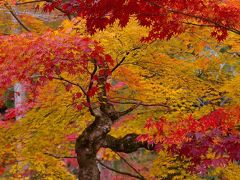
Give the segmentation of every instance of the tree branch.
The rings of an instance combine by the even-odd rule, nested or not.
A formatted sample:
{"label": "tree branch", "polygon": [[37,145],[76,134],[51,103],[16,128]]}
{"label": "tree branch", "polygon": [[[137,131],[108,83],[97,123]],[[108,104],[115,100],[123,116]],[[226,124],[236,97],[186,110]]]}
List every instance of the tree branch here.
{"label": "tree branch", "polygon": [[82,86],[80,84],[72,82],[60,76],[58,77],[51,77],[54,79],[66,82],[72,85],[79,87],[84,94],[84,95],[88,96],[86,92]]}
{"label": "tree branch", "polygon": [[126,52],[125,56],[122,58],[120,62],[116,64],[116,65],[111,71],[112,73],[124,62],[126,58],[130,53],[129,51],[127,52]]}
{"label": "tree branch", "polygon": [[[20,2],[16,3],[17,6],[22,5],[30,4],[44,2],[52,2],[52,0],[32,0],[34,1]],[[65,11],[61,8],[59,7],[55,7],[55,9],[56,9],[62,13],[66,14],[69,20],[71,20],[72,19],[70,15]]]}
{"label": "tree branch", "polygon": [[182,22],[182,23],[194,26],[205,27],[214,27],[214,25],[210,24],[199,24],[188,22]]}
{"label": "tree branch", "polygon": [[[64,81],[75,86],[79,87],[86,97],[88,104],[88,108],[92,116],[96,116],[96,114],[94,112],[92,107],[90,98],[88,94],[80,84],[76,83],[74,83],[60,76],[59,78],[57,77],[53,77],[53,79],[60,80]],[[90,81],[89,88],[91,85],[90,86],[91,82]]]}
{"label": "tree branch", "polygon": [[[108,169],[114,172],[125,175],[139,179],[144,180],[146,179],[140,174],[139,173],[139,172],[136,173],[140,175],[139,176],[131,174],[132,173],[124,172],[120,171],[112,168],[104,164],[101,160],[97,159],[96,161],[101,165],[107,169]],[[57,159],[63,159],[67,158],[72,159],[72,158],[76,159],[78,157],[76,156],[61,156],[53,154],[46,152],[44,153],[43,154],[53,157]]]}
{"label": "tree branch", "polygon": [[59,7],[56,7],[54,8],[63,13],[67,16],[69,20],[72,20],[72,18],[70,14],[69,14],[65,11]]}
{"label": "tree branch", "polygon": [[139,103],[141,102],[137,103],[132,106],[126,110],[121,112],[114,112],[111,114],[110,115],[110,116],[112,120],[113,121],[117,120],[121,117],[125,115],[126,115],[134,110],[138,107],[139,107],[141,103]]}
{"label": "tree branch", "polygon": [[215,25],[216,26],[227,30],[235,33],[239,35],[240,35],[240,30],[236,29],[232,27],[228,27],[219,22],[217,22],[213,20],[206,17],[204,17],[196,15],[190,14],[174,9],[172,9],[166,8],[160,5],[155,2],[148,0],[144,0],[144,1],[153,6],[167,10],[167,11],[172,13],[179,14],[192,18],[198,19]]}
{"label": "tree branch", "polygon": [[5,3],[4,5],[6,8],[16,20],[27,32],[31,32],[30,29],[27,28],[18,17],[11,7],[10,5],[9,7],[9,5]]}
{"label": "tree branch", "polygon": [[60,156],[53,154],[45,152],[44,154],[43,152],[43,154],[53,157],[57,159],[71,158],[78,158],[75,156]]}
{"label": "tree branch", "polygon": [[94,61],[94,68],[90,76],[90,81],[88,89],[88,91],[92,88],[93,84],[93,80],[95,73],[96,75],[97,69],[96,61]]}
{"label": "tree branch", "polygon": [[[79,87],[85,96],[87,96],[87,93],[81,85],[77,83],[71,82],[71,81],[64,78],[62,76],[56,77],[52,76],[54,77],[51,76],[51,78],[56,80],[63,81],[75,86]],[[30,77],[33,77],[31,78],[45,77],[45,78],[49,76],[45,75],[34,75]]]}
{"label": "tree branch", "polygon": [[138,179],[144,180],[145,179],[140,176],[134,175],[130,173],[126,172],[123,172],[112,168],[106,165],[99,160],[96,161],[102,166],[105,167],[105,168],[117,173],[131,177]]}
{"label": "tree branch", "polygon": [[[66,15],[67,15],[68,19],[71,20],[72,20],[71,14],[70,14],[62,9],[63,8],[57,6],[55,7],[54,8],[63,13]],[[46,2],[53,3],[53,0],[43,0]],[[72,15],[73,15],[73,14],[72,13]]]}
{"label": "tree branch", "polygon": [[125,61],[127,57],[130,53],[130,52],[141,48],[142,47],[138,47],[134,48],[126,52],[125,56],[121,59],[122,60],[118,62],[115,66],[116,67],[112,67],[114,68],[110,71],[113,73],[120,65],[121,67],[121,64]]}
{"label": "tree branch", "polygon": [[131,153],[136,151],[140,148],[144,148],[148,150],[154,150],[155,145],[150,145],[146,142],[140,142],[136,141],[136,139],[138,136],[137,134],[131,133],[133,134],[128,134],[126,135],[122,138],[116,138],[110,135],[107,135],[105,145],[104,143],[103,147],[112,149],[113,151],[118,152]]}
{"label": "tree branch", "polygon": [[121,112],[113,112],[110,116],[112,120],[112,121],[116,121],[117,120],[121,117],[125,115],[126,115],[134,110],[140,106],[150,107],[159,106],[167,108],[167,111],[170,111],[170,107],[167,105],[163,103],[159,103],[151,104],[144,103],[140,101],[136,102],[137,101],[133,102],[129,102],[125,101],[126,102],[115,101],[109,100],[109,102],[113,103],[124,104],[134,105],[132,106],[126,110]]}
{"label": "tree branch", "polygon": [[[88,93],[91,89],[93,85],[94,81],[93,80],[95,73],[96,75],[97,69],[96,60],[94,60],[94,68],[90,76],[90,80],[87,93],[88,94]],[[87,94],[86,98],[89,105],[89,109],[90,113],[94,116],[96,116],[96,115],[93,110],[91,106],[91,100],[89,94],[88,96]]]}
{"label": "tree branch", "polygon": [[158,103],[150,104],[141,102],[127,101],[122,102],[120,101],[109,100],[109,102],[113,103],[122,104],[130,104],[128,105],[134,104],[140,106],[150,106],[148,107],[155,106],[161,106],[169,109],[169,106],[167,104],[163,103]]}
{"label": "tree branch", "polygon": [[138,170],[127,161],[124,157],[119,154],[121,153],[115,152],[129,167],[134,171],[143,179],[147,179],[145,178],[143,177],[145,176],[142,176]]}
{"label": "tree branch", "polygon": [[21,2],[17,2],[16,5],[21,5],[30,4],[34,3],[45,2],[45,0],[32,0],[34,1]]}
{"label": "tree branch", "polygon": [[100,110],[104,113],[109,115],[110,114],[114,114],[116,111],[114,107],[111,103],[108,102],[107,90],[106,88],[107,82],[109,75],[109,67],[107,63],[108,62],[105,62],[97,64],[99,71],[102,71],[101,74],[98,75],[98,79],[97,81],[99,90],[98,93],[98,98],[100,105]]}

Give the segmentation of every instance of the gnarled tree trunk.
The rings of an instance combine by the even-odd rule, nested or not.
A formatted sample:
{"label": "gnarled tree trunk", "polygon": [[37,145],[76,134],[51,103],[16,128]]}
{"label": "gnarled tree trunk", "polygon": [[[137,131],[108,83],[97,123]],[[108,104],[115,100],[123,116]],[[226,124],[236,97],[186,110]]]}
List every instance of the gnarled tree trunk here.
{"label": "gnarled tree trunk", "polygon": [[110,131],[112,123],[110,119],[106,116],[102,115],[101,117],[96,117],[93,123],[85,129],[81,135],[77,138],[76,145],[75,149],[76,147],[77,158],[79,166],[79,179],[82,180],[96,180],[100,179],[100,173],[97,164],[97,158],[96,160],[98,150],[103,146],[107,133]]}
{"label": "gnarled tree trunk", "polygon": [[80,180],[100,180],[100,172],[97,165],[97,154],[98,150],[102,147],[111,149],[116,152],[121,152],[130,153],[136,151],[140,148],[144,148],[149,150],[153,150],[154,146],[150,146],[146,143],[138,142],[136,140],[137,134],[129,134],[121,138],[116,138],[112,136],[108,135],[112,124],[111,118],[105,116],[97,117],[93,123],[85,129],[81,135],[77,139],[76,143],[76,147],[77,158],[79,166],[79,172],[78,176]]}

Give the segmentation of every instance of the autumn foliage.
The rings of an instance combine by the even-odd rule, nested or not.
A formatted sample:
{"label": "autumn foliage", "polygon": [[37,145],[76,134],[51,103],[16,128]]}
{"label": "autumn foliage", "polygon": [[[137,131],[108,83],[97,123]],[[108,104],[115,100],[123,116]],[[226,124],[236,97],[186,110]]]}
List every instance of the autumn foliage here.
{"label": "autumn foliage", "polygon": [[[6,51],[4,52],[15,52],[13,56],[7,53],[1,54],[1,69],[3,72],[6,66],[9,70],[1,74],[1,88],[9,88],[17,82],[22,82],[25,86],[26,90],[31,94],[29,101],[24,107],[25,108],[29,107],[29,104],[33,104],[34,99],[38,94],[38,88],[44,85],[47,81],[56,79],[65,81],[66,90],[69,91],[74,84],[70,83],[61,76],[63,72],[71,75],[88,73],[87,68],[91,63],[96,63],[96,65],[101,66],[106,63],[112,64],[113,63],[110,55],[103,54],[103,50],[98,43],[86,38],[82,38],[78,36],[70,36],[66,34],[60,34],[58,35],[50,32],[40,36],[36,36],[32,34],[26,34],[8,37],[1,37],[2,46]],[[92,79],[92,86],[87,91],[79,92],[73,94],[73,102],[81,97],[83,92],[84,93],[91,97],[95,95],[98,89],[97,80],[99,75],[106,74],[104,73],[111,74],[110,70],[106,69],[99,69],[99,70]],[[6,119],[13,118],[13,112],[9,111],[5,116]],[[80,110],[82,105],[88,106],[86,102],[81,102],[75,106]],[[20,110],[14,109],[20,113],[24,113],[24,110]],[[6,58],[10,61],[5,61]],[[14,41],[14,44],[10,43]],[[23,46],[19,45],[23,43]],[[33,51],[29,50],[33,48]]]}
{"label": "autumn foliage", "polygon": [[[79,178],[95,180],[100,178],[100,166],[130,177],[139,179],[190,178],[207,178],[212,170],[223,167],[237,169],[240,158],[240,140],[239,127],[240,123],[239,72],[239,35],[240,5],[234,0],[219,1],[213,0],[89,0],[78,1],[49,0],[37,2],[19,1],[0,1],[0,5],[8,10],[24,31],[28,32],[0,36],[0,103],[2,118],[0,122],[0,137],[7,137],[0,140],[0,176],[6,177],[23,178],[27,177],[45,179],[51,178],[74,179],[76,174]],[[62,22],[59,28],[52,29],[37,18],[23,15],[18,17],[13,8],[24,4],[28,9],[32,3],[37,3],[33,8],[35,13],[47,12],[54,16],[57,10],[63,13],[61,17],[70,19]],[[135,153],[141,148],[155,152],[146,157],[157,159],[152,163],[147,163],[146,168],[142,167],[144,159],[139,156],[142,164],[138,166],[141,172],[128,163],[120,153]],[[118,162],[119,158],[128,165],[134,174],[115,170],[108,166],[103,162]],[[15,100],[21,93],[14,90],[16,83],[23,84],[26,100],[19,106],[13,105]],[[20,116],[24,118],[16,122],[15,118]],[[216,174],[223,178],[225,172]]]}
{"label": "autumn foliage", "polygon": [[240,33],[235,29],[239,28],[238,19],[239,21],[239,8],[231,5],[231,2],[223,2],[221,3],[217,0],[206,1],[202,0],[160,0],[131,0],[127,1],[123,0],[117,0],[113,1],[109,0],[101,0],[97,2],[93,0],[83,1],[76,1],[66,2],[59,0],[57,1],[49,2],[45,4],[44,10],[51,12],[56,7],[61,7],[68,14],[76,14],[87,19],[87,27],[89,32],[94,33],[98,29],[102,30],[109,24],[113,24],[118,19],[120,24],[122,27],[126,26],[131,16],[135,15],[142,26],[152,27],[149,36],[146,40],[150,40],[158,38],[163,39],[168,39],[177,34],[184,32],[188,23],[192,24],[193,18],[196,23],[203,24],[208,24],[214,28],[211,34],[221,40],[225,39],[227,35],[227,30],[234,31]]}
{"label": "autumn foliage", "polygon": [[138,141],[147,141],[150,145],[154,143],[156,151],[159,151],[166,148],[170,153],[177,154],[181,158],[190,158],[191,162],[193,163],[190,168],[191,171],[195,171],[203,174],[207,171],[209,167],[213,167],[224,166],[229,163],[229,161],[240,161],[239,147],[240,145],[239,140],[239,129],[236,129],[239,124],[240,118],[239,107],[235,107],[230,109],[219,109],[209,114],[202,117],[198,120],[195,119],[191,116],[185,119],[180,120],[176,123],[170,122],[163,119],[155,121],[152,119],[148,119],[145,126],[149,133],[142,135],[138,136]]}

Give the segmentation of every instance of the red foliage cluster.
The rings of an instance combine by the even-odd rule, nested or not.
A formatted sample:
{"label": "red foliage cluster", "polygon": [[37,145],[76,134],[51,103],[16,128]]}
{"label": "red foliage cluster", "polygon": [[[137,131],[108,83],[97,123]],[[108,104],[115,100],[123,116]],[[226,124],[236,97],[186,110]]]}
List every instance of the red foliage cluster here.
{"label": "red foliage cluster", "polygon": [[5,168],[1,166],[0,167],[0,175],[1,175],[5,172]]}
{"label": "red foliage cluster", "polygon": [[89,32],[94,33],[98,29],[103,30],[108,24],[112,24],[117,18],[123,27],[128,23],[130,16],[135,16],[143,27],[144,26],[153,27],[148,37],[146,40],[170,38],[174,35],[184,32],[187,25],[191,24],[193,21],[199,24],[206,24],[214,28],[211,34],[219,40],[225,39],[227,35],[227,30],[238,32],[237,28],[240,17],[240,9],[231,4],[231,6],[225,3],[220,3],[219,0],[97,0],[73,0],[69,1],[61,0],[55,0],[45,4],[44,10],[51,12],[55,7],[62,8],[67,14],[71,14],[83,17],[87,19],[87,27]]}
{"label": "red foliage cluster", "polygon": [[[99,90],[97,81],[99,76],[103,74],[110,74],[110,70],[106,68],[99,68],[105,64],[110,65],[114,62],[109,55],[104,54],[103,49],[98,43],[88,38],[84,38],[77,35],[72,36],[68,34],[61,33],[57,34],[52,32],[48,32],[41,36],[30,34],[26,34],[6,36],[0,36],[0,71],[2,72],[0,75],[0,86],[2,91],[12,86],[17,82],[21,82],[25,87],[28,94],[28,99],[27,106],[25,103],[24,107],[30,107],[29,104],[33,104],[33,101],[38,94],[39,87],[43,86],[46,82],[54,79],[61,80],[65,83],[66,90],[70,91],[73,85],[78,85],[63,79],[61,75],[65,73],[72,75],[77,74],[88,74],[90,73],[88,69],[89,64],[94,64],[99,67],[92,80],[92,86],[88,90],[85,86],[85,95],[79,88],[79,92],[73,95],[73,101],[77,100],[83,95],[94,96]],[[15,110],[10,110],[7,114],[7,119],[14,117],[17,111]],[[82,106],[88,106],[87,102],[83,102],[75,106],[80,110]]]}
{"label": "red foliage cluster", "polygon": [[[177,123],[169,122],[164,119],[160,119],[159,121],[154,121],[153,119],[149,119],[146,124],[144,128],[148,129],[149,133],[142,135],[138,136],[138,141],[147,141],[151,144],[156,144],[156,150],[166,149],[169,153],[177,154],[183,158],[190,158],[193,165],[190,168],[191,171],[197,171],[195,172],[205,173],[209,167],[214,167],[224,165],[234,160],[239,161],[240,159],[240,134],[237,128],[240,123],[240,107],[236,107],[229,109],[219,109],[197,120],[190,116],[186,119],[181,120]],[[213,153],[214,158],[208,158],[208,153]]]}

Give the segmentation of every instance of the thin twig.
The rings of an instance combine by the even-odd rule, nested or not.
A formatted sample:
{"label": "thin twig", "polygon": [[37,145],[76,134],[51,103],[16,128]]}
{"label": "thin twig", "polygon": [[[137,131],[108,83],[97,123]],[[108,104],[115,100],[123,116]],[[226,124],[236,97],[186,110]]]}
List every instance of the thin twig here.
{"label": "thin twig", "polygon": [[147,179],[146,178],[140,174],[140,172],[134,167],[122,156],[117,152],[114,152],[132,169],[133,170],[141,177],[142,177],[143,180]]}
{"label": "thin twig", "polygon": [[61,12],[65,14],[71,22],[72,18],[71,15],[62,9],[58,7],[56,7],[54,8]]}
{"label": "thin twig", "polygon": [[75,156],[60,156],[49,153],[45,152],[46,153],[42,153],[44,154],[58,159],[71,158],[78,158]]}
{"label": "thin twig", "polygon": [[119,119],[119,118],[128,114],[136,109],[140,106],[141,102],[134,104],[129,108],[124,111],[121,111],[114,114],[114,116],[112,116],[112,120],[114,120],[114,121]]}
{"label": "thin twig", "polygon": [[149,4],[159,8],[164,9],[169,12],[177,14],[180,14],[187,17],[198,19],[206,22],[211,23],[218,27],[222,28],[235,33],[239,35],[240,35],[240,30],[236,29],[233,27],[228,27],[224,25],[220,22],[217,22],[209,18],[205,17],[192,14],[186,13],[182,11],[174,9],[166,8],[163,6],[157,3],[150,0],[143,0]]}
{"label": "thin twig", "polygon": [[112,103],[125,104],[130,104],[128,105],[134,104],[144,106],[161,106],[167,108],[169,108],[169,106],[163,103],[148,104],[147,103],[139,102],[123,101],[125,102],[117,101],[110,100],[108,101]]}
{"label": "thin twig", "polygon": [[[108,169],[117,173],[125,175],[136,178],[137,179],[145,180],[143,178],[132,174],[127,172],[123,172],[112,168],[106,165],[102,162],[100,161],[102,160],[97,159],[97,162],[104,167]],[[72,158],[78,158],[75,156],[60,156],[46,152],[44,154],[55,158],[57,159]]]}
{"label": "thin twig", "polygon": [[106,165],[99,160],[97,160],[98,163],[107,169],[108,169],[114,172],[124,175],[132,177],[138,179],[143,180],[142,177],[126,172],[123,172],[112,168]]}
{"label": "thin twig", "polygon": [[122,65],[122,63],[126,60],[127,56],[131,53],[130,52],[141,48],[142,47],[137,47],[135,48],[134,48],[126,52],[125,55],[121,60],[120,62],[119,60],[119,64],[118,62],[113,69],[111,70],[112,74],[118,67]]}
{"label": "thin twig", "polygon": [[204,27],[214,27],[214,25],[210,24],[199,24],[188,22],[182,22],[182,23],[195,26]]}
{"label": "thin twig", "polygon": [[75,86],[79,87],[84,94],[84,95],[88,96],[87,93],[81,85],[77,83],[72,82],[60,76],[58,77],[51,77],[54,79],[63,81]]}
{"label": "thin twig", "polygon": [[22,5],[34,3],[45,2],[45,0],[36,0],[32,1],[22,2],[17,2],[16,5]]}

